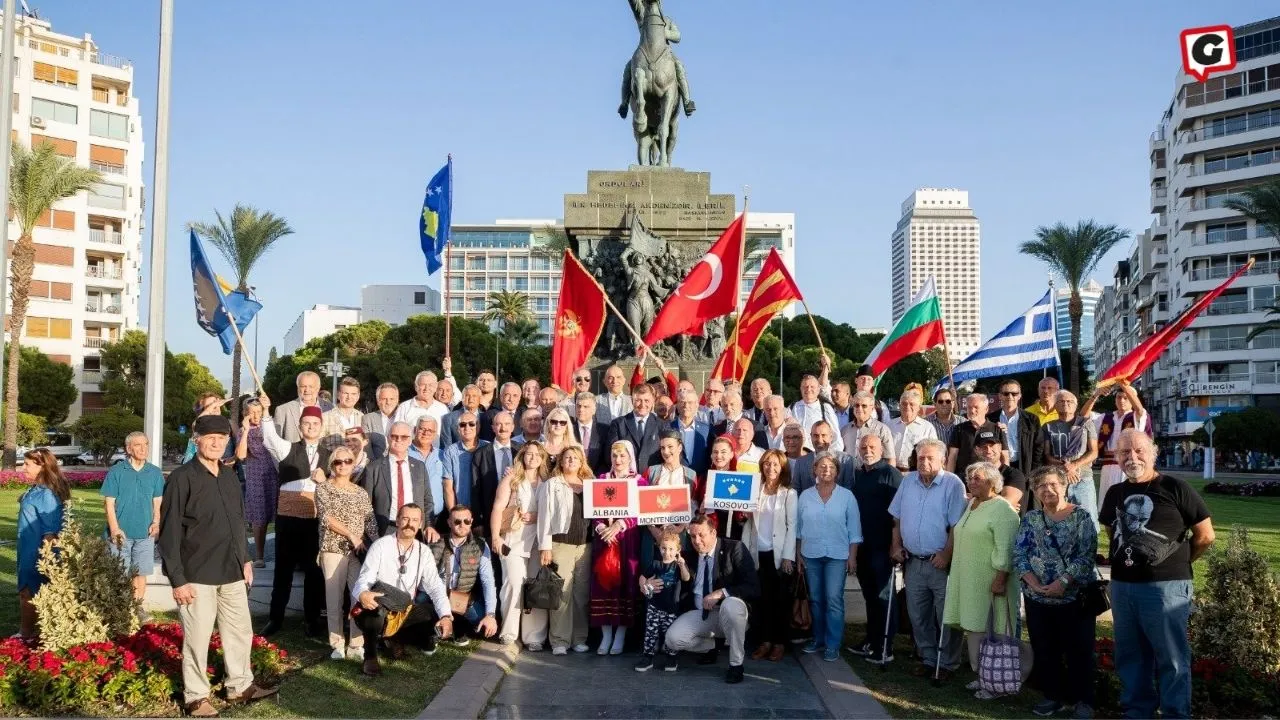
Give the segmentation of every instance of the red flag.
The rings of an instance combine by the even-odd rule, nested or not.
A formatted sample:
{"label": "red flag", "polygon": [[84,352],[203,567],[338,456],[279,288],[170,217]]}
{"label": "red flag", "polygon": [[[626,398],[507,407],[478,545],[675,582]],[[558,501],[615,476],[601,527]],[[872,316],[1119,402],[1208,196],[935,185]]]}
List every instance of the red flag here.
{"label": "red flag", "polygon": [[741,315],[725,349],[711,372],[713,378],[742,380],[746,374],[756,345],[764,330],[777,314],[793,302],[803,300],[802,296],[776,248],[772,248],[765,260]]}
{"label": "red flag", "polygon": [[677,394],[679,382],[674,372],[670,370],[666,370],[664,374],[664,378],[669,397],[674,404],[678,399]]}
{"label": "red flag", "polygon": [[730,314],[737,307],[745,234],[745,213],[734,220],[698,263],[693,266],[686,277],[664,304],[644,339],[645,344],[651,346],[671,336],[688,333],[700,334],[706,321]]}
{"label": "red flag", "polygon": [[1221,293],[1254,265],[1254,259],[1250,258],[1246,263],[1224,282],[1204,295],[1163,328],[1142,342],[1116,363],[1102,375],[1097,385],[1100,388],[1117,383],[1134,381],[1177,339],[1178,335],[1208,307]]}
{"label": "red flag", "polygon": [[552,353],[552,378],[554,383],[562,388],[573,388],[572,375],[591,355],[603,331],[607,316],[604,290],[573,254],[566,249],[563,264],[561,291],[557,311]]}
{"label": "red flag", "polygon": [[644,357],[642,356],[635,367],[630,379],[629,388],[633,390],[638,386],[646,384],[646,381],[644,375]]}

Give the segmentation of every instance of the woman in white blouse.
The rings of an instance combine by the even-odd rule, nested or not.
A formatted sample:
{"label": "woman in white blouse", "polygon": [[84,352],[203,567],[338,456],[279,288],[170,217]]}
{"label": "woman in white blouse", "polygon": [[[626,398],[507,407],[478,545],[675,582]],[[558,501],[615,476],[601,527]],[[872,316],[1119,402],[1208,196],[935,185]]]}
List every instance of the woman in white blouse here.
{"label": "woman in white blouse", "polygon": [[[650,486],[677,486],[686,485],[691,488],[691,510],[696,512],[697,506],[696,498],[698,480],[693,470],[683,465],[683,439],[680,432],[673,429],[664,429],[659,436],[659,451],[662,462],[647,468],[644,473]],[[649,536],[643,539],[641,554],[641,567],[647,567],[648,562],[656,555],[656,543],[667,530],[683,534],[686,527],[684,523],[663,526],[654,525],[648,526]]]}
{"label": "woman in white blouse", "polygon": [[793,573],[796,546],[797,494],[790,486],[789,465],[785,454],[778,450],[770,450],[763,455],[760,462],[762,485],[759,508],[751,517],[743,536],[748,550],[756,558],[761,593],[753,620],[757,625],[761,643],[751,657],[756,660],[780,661],[787,647]]}
{"label": "woman in white blouse", "polygon": [[549,466],[546,453],[540,443],[533,441],[523,445],[499,482],[490,516],[492,551],[502,562],[503,578],[499,599],[502,610],[502,622],[499,632],[499,642],[504,645],[516,642],[518,630],[523,642],[531,646],[540,646],[546,642],[548,619],[546,610],[534,609],[525,615],[520,607],[523,583],[526,577],[536,574],[539,565],[534,554],[537,530],[536,494],[539,486],[547,477]]}

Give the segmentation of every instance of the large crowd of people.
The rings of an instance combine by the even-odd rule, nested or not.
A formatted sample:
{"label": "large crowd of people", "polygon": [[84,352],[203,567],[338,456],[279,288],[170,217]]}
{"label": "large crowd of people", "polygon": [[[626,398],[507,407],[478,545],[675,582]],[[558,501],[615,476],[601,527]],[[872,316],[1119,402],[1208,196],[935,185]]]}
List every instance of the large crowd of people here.
{"label": "large crowd of people", "polygon": [[[1046,377],[1028,405],[1016,380],[1002,381],[994,405],[986,395],[910,385],[893,395],[900,413],[894,417],[866,368],[849,383],[831,383],[826,357],[815,375],[805,375],[790,408],[763,377],[744,384],[649,381],[627,388],[621,367],[604,368],[599,395],[586,368],[574,373],[571,392],[528,380],[501,384],[490,370],[461,386],[449,370],[419,372],[407,400],[391,382],[376,387],[376,410],[359,411],[360,383],[343,378],[332,406],[321,400],[315,373],[299,374],[297,398],[274,407],[265,394],[237,398],[241,427],[234,433],[218,397],[201,398],[189,461],[163,481],[146,460],[146,436],[127,438],[128,455],[103,486],[113,543],[136,570],[149,573],[151,542],[157,545],[185,626],[184,693],[193,716],[210,712],[204,659],[213,622],[222,628],[230,693],[247,701],[271,692],[255,685],[246,660],[250,630],[245,583],[264,563],[265,527],[275,522],[275,575],[265,636],[283,628],[294,571],[303,573],[303,630],[374,676],[412,645],[433,653],[439,640],[465,644],[483,636],[533,652],[618,654],[638,650],[635,670],[677,672],[684,652],[703,665],[716,665],[721,640],[728,656],[726,683],[742,682],[745,661],[778,662],[791,646],[834,662],[845,645],[845,586],[855,574],[866,604],[867,632],[847,649],[874,665],[895,662],[892,640],[902,622],[910,622],[916,674],[947,682],[966,657],[978,671],[980,641],[991,632],[1030,638],[1020,669],[1044,695],[1034,714],[1091,717],[1095,616],[1083,600],[1096,578],[1100,527],[1109,545],[1116,667],[1126,716],[1188,717],[1190,710],[1190,650],[1186,641],[1193,561],[1213,543],[1213,526],[1203,501],[1185,481],[1157,472],[1150,420],[1134,390],[1121,384],[1113,413],[1092,414],[1099,392],[1083,404]],[[53,458],[37,449],[25,458],[34,486],[20,502],[18,575],[25,635],[33,633],[26,602],[40,584],[33,547],[57,532],[68,490]],[[643,526],[636,517],[592,519],[583,507],[596,477],[645,486],[688,486],[694,511],[688,523]],[[712,471],[758,473],[762,490],[754,512],[703,508]],[[562,601],[555,607],[525,607],[529,587],[546,578],[554,570]],[[797,622],[796,599],[807,592],[809,622]],[[1094,459],[1102,461],[1101,493],[1093,480]],[[906,617],[897,612],[899,580],[904,588]],[[975,680],[977,698],[996,696]]]}

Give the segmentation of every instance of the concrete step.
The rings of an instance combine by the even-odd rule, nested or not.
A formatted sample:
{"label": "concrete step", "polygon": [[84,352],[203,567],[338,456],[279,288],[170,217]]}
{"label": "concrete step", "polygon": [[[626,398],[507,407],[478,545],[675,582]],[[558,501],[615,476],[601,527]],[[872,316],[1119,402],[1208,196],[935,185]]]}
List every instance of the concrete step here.
{"label": "concrete step", "polygon": [[[249,592],[250,612],[256,615],[265,615],[268,611],[275,573],[274,552],[274,534],[268,534],[265,548],[266,568],[254,568],[254,580]],[[150,611],[174,612],[178,608],[172,597],[172,587],[167,577],[162,572],[159,558],[157,553],[154,572],[147,577],[147,586],[143,606]],[[302,573],[294,573],[291,593],[286,615],[299,615],[302,611]],[[253,537],[249,541],[249,556],[254,558]]]}

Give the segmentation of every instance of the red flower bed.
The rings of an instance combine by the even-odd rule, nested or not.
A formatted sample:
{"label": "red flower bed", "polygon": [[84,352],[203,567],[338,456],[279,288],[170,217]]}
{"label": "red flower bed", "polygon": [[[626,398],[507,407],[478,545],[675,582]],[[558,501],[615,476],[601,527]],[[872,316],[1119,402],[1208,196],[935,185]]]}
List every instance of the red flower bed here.
{"label": "red flower bed", "polygon": [[[69,471],[62,473],[72,488],[99,488],[105,479],[106,471]],[[24,472],[19,470],[0,471],[0,489],[21,488],[29,487],[32,483],[28,480]]]}
{"label": "red flower bed", "polygon": [[[1280,711],[1280,674],[1266,675],[1252,673],[1211,658],[1192,659],[1192,708],[1194,717],[1275,717]],[[1110,638],[1098,638],[1095,643],[1096,671],[1095,700],[1100,717],[1119,716],[1120,685],[1115,670],[1115,644]]]}
{"label": "red flower bed", "polygon": [[[135,634],[112,642],[86,644],[55,652],[41,650],[17,638],[0,642],[0,709],[39,715],[56,714],[167,714],[176,708],[175,699],[181,689],[181,652],[183,637],[180,625],[151,623],[144,626]],[[287,667],[287,653],[260,637],[255,636],[251,653],[251,661],[256,683],[268,684],[276,682]],[[212,639],[208,670],[216,686],[224,675],[221,639],[215,632]]]}

